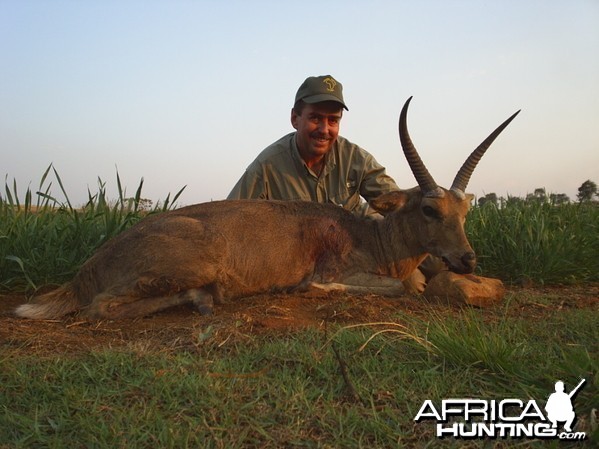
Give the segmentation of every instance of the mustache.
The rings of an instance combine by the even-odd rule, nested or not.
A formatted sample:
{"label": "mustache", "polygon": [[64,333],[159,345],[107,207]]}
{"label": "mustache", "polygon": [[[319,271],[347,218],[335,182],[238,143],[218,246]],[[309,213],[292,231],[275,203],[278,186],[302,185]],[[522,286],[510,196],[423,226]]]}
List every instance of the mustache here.
{"label": "mustache", "polygon": [[332,139],[332,136],[328,133],[323,133],[315,131],[315,132],[310,133],[310,137],[312,138],[327,139]]}

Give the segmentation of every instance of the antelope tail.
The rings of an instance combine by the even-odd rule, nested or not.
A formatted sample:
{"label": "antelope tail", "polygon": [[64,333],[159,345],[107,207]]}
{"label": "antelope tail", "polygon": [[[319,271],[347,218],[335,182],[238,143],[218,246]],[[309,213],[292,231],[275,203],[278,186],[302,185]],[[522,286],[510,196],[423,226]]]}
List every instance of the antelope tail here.
{"label": "antelope tail", "polygon": [[31,302],[20,306],[16,308],[15,313],[18,316],[33,319],[55,319],[80,309],[82,305],[76,296],[70,284],[65,284],[57,289],[36,298]]}

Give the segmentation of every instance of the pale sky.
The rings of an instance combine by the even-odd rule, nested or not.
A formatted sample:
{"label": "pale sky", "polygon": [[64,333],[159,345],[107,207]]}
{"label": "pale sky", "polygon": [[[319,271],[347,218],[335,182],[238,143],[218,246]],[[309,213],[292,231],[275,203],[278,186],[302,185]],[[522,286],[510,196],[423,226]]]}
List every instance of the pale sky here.
{"label": "pale sky", "polygon": [[[519,108],[523,111],[488,150],[472,177],[468,190],[480,196],[491,192],[522,196],[544,186],[549,193],[566,193],[574,200],[578,188],[587,178],[599,183],[599,0],[407,1],[226,1],[186,1],[80,0],[62,1],[0,0],[0,173],[11,186],[15,178],[20,189],[37,190],[41,176],[51,162],[56,167],[74,204],[85,202],[88,188],[95,193],[98,176],[106,182],[110,196],[116,197],[116,169],[131,196],[143,176],[145,197],[157,201],[187,185],[179,205],[223,199],[259,151],[292,130],[289,119],[295,92],[306,76],[330,74],[343,84],[348,111],[343,117],[340,134],[372,153],[403,189],[416,184],[401,152],[397,130],[398,114],[407,97],[414,95],[408,119],[412,139],[438,184],[448,187],[466,156],[497,126]],[[60,198],[56,181],[52,191]]]}

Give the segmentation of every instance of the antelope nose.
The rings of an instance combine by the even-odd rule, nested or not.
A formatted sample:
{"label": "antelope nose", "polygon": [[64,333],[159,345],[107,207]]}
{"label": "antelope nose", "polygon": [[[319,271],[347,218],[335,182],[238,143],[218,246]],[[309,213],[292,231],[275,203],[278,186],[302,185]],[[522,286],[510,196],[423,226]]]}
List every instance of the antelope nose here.
{"label": "antelope nose", "polygon": [[474,269],[476,265],[476,256],[474,252],[467,252],[462,256],[461,261],[463,265],[467,270],[468,272],[472,272]]}

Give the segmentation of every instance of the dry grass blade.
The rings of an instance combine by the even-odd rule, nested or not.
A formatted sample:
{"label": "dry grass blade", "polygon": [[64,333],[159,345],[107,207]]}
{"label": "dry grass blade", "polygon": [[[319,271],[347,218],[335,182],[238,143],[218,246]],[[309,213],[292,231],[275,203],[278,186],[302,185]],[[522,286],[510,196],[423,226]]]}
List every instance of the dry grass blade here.
{"label": "dry grass blade", "polygon": [[390,328],[379,330],[375,332],[358,348],[357,352],[363,351],[373,339],[382,334],[391,333],[400,335],[416,342],[428,351],[430,351],[436,348],[431,342],[415,334],[408,326],[395,322],[373,322],[369,323],[363,323],[344,326],[335,332],[333,336],[329,337],[321,349],[333,342],[337,335],[346,330],[361,328],[371,328],[379,326],[390,326]]}

